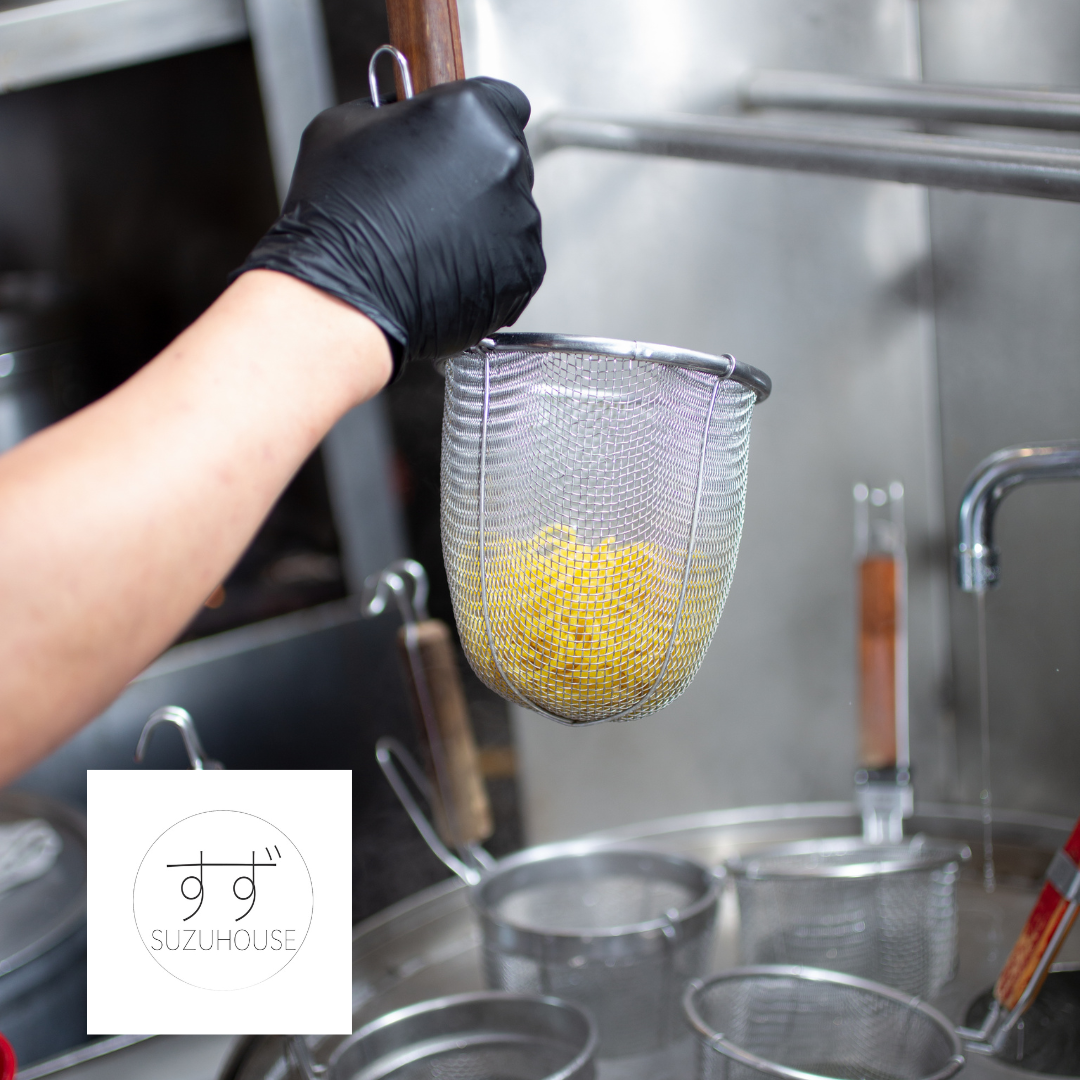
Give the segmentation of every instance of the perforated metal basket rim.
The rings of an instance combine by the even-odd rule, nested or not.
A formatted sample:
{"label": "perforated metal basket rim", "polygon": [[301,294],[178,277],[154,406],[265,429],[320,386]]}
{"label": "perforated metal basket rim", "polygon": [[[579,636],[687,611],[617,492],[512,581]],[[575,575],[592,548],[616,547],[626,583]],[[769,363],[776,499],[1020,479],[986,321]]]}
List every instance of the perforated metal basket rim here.
{"label": "perforated metal basket rim", "polygon": [[[951,863],[960,863],[971,857],[970,848],[962,842],[930,839],[917,848],[908,844],[873,845],[857,837],[840,837],[826,840],[803,841],[763,848],[750,854],[730,857],[724,865],[733,878],[754,881],[789,881],[811,879],[862,879],[892,874],[940,869]],[[869,857],[864,861],[846,865],[799,866],[788,869],[779,864],[763,869],[758,862],[766,860],[781,860],[789,856],[794,860],[811,854],[840,855],[864,851]],[[909,849],[906,854],[898,854],[905,847]],[[872,858],[878,852],[882,857]]]}
{"label": "perforated metal basket rim", "polygon": [[[724,883],[723,868],[711,868],[689,857],[649,849],[613,847],[603,842],[581,841],[566,841],[529,848],[498,861],[493,869],[484,872],[479,882],[470,888],[471,900],[477,911],[487,920],[522,938],[543,939],[550,945],[561,940],[567,943],[577,942],[585,938],[592,940],[614,939],[661,933],[673,926],[680,926],[705,913],[717,903]],[[674,919],[664,917],[610,928],[552,929],[518,924],[497,913],[482,898],[485,887],[497,878],[521,867],[570,858],[594,855],[645,857],[699,872],[708,884],[702,896],[678,910]]]}
{"label": "perforated metal basket rim", "polygon": [[637,360],[696,370],[736,382],[754,391],[757,404],[768,398],[772,388],[771,378],[761,370],[737,360],[729,354],[714,355],[659,344],[610,338],[545,333],[503,332],[482,340],[476,348],[495,353],[510,351],[560,351]]}
{"label": "perforated metal basket rim", "polygon": [[587,1033],[585,1044],[578,1054],[560,1070],[549,1075],[545,1080],[571,1080],[582,1072],[594,1058],[598,1047],[599,1037],[595,1022],[588,1010],[576,1004],[551,996],[493,990],[471,992],[445,996],[402,1007],[368,1023],[336,1047],[328,1063],[328,1072],[333,1077],[334,1067],[344,1054],[362,1040],[390,1026],[426,1014],[463,1005],[503,1002],[533,1003],[556,1008],[572,1013],[584,1021]]}
{"label": "perforated metal basket rim", "polygon": [[712,1049],[751,1068],[788,1080],[821,1080],[821,1076],[770,1061],[741,1048],[713,1029],[705,1022],[697,1007],[697,996],[717,983],[747,978],[783,978],[833,984],[869,992],[921,1013],[945,1035],[951,1046],[951,1056],[940,1070],[918,1080],[950,1080],[965,1064],[961,1041],[954,1027],[944,1015],[922,1000],[878,983],[858,977],[821,969],[800,966],[756,965],[731,969],[703,980],[691,980],[683,997],[683,1010],[686,1021],[698,1037]]}

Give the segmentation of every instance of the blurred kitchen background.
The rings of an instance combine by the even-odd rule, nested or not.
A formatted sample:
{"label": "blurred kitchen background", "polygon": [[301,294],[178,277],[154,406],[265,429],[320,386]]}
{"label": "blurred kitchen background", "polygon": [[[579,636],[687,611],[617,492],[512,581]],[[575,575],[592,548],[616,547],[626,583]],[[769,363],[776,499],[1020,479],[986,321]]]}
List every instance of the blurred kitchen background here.
{"label": "blurred kitchen background", "polygon": [[[662,816],[736,806],[850,798],[857,751],[852,485],[904,483],[908,526],[912,762],[917,803],[978,803],[980,787],[974,602],[953,584],[951,557],[959,492],[977,462],[1001,446],[1080,437],[1080,206],[1066,202],[564,148],[536,161],[549,276],[518,328],[637,339],[738,356],[772,376],[774,395],[755,415],[744,539],[731,597],[701,672],[681,700],[640,722],[574,730],[506,706],[463,669],[498,827],[491,851]],[[0,447],[119,384],[203,311],[277,213],[303,103],[365,97],[367,58],[388,36],[382,0],[114,0],[86,8],[75,39],[60,25],[79,5],[0,3],[0,155],[0,354],[37,350],[38,364],[0,375]],[[395,616],[362,621],[357,600],[364,578],[404,554],[420,559],[433,578],[432,615],[453,622],[439,547],[438,498],[442,380],[432,366],[414,365],[398,385],[345,418],[288,489],[236,569],[174,647],[89,728],[14,786],[81,805],[87,768],[128,768],[140,725],[156,706],[175,703],[192,711],[209,754],[232,768],[353,768],[356,920],[446,875],[396,806],[373,760],[374,740],[387,733],[415,745],[413,711],[397,666]],[[1080,6],[1073,0],[589,0],[459,0],[466,71],[513,79],[531,96],[535,117],[565,106],[631,113],[736,111],[740,81],[756,69],[806,70],[851,76],[1080,89]],[[987,598],[993,797],[1000,808],[1075,816],[1080,755],[1080,487],[1031,484],[1005,502],[998,524],[1003,583]],[[1076,134],[831,117],[829,123],[944,132],[1080,148]],[[147,767],[184,767],[179,739],[158,735]],[[279,51],[283,32],[307,54],[299,77]]]}
{"label": "blurred kitchen background", "polygon": [[[0,90],[0,163],[0,354],[32,352],[36,363],[0,379],[0,447],[115,387],[206,309],[277,213],[279,184],[287,184],[292,159],[277,176],[267,127],[292,121],[286,105],[264,111],[263,93],[331,103],[367,95],[367,59],[389,36],[382,0],[271,4],[251,5],[269,53],[293,39],[262,93],[243,3],[151,2],[106,4],[84,13],[64,5],[0,3]],[[382,400],[352,414],[293,480],[242,560],[169,652],[92,726],[14,786],[84,806],[86,768],[133,768],[132,750],[148,713],[166,703],[190,709],[209,754],[232,768],[354,768],[354,916],[359,920],[447,874],[416,834],[374,763],[374,742],[386,733],[416,745],[412,706],[399,670],[396,615],[362,621],[358,601],[364,578],[405,553],[420,558],[433,577],[432,614],[453,622],[438,539],[438,478],[443,380],[433,369],[418,366]],[[509,722],[505,706],[461,666],[498,822],[492,850],[505,853],[523,844]],[[179,738],[157,735],[146,767],[186,767]],[[63,64],[107,69],[67,79]]]}

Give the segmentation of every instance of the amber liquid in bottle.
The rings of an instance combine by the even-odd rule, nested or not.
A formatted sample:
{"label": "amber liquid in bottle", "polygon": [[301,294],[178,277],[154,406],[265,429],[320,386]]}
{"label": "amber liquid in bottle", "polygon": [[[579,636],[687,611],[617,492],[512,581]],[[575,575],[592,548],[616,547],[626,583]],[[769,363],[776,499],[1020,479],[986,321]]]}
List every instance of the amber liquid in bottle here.
{"label": "amber liquid in bottle", "polygon": [[892,555],[873,554],[860,561],[859,572],[860,764],[869,769],[889,768],[897,764],[896,699],[897,564]]}

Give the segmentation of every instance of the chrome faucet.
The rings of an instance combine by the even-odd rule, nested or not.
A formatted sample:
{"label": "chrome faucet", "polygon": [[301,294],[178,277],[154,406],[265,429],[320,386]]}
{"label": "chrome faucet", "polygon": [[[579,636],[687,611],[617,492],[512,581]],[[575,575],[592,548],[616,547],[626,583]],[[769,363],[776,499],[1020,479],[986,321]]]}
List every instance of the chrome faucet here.
{"label": "chrome faucet", "polygon": [[1080,478],[1080,440],[1040,446],[1016,447],[995,452],[982,461],[968,479],[961,498],[958,523],[957,569],[960,588],[969,593],[984,592],[998,582],[998,552],[993,542],[993,522],[995,514],[1004,496],[1016,487],[1029,481]]}

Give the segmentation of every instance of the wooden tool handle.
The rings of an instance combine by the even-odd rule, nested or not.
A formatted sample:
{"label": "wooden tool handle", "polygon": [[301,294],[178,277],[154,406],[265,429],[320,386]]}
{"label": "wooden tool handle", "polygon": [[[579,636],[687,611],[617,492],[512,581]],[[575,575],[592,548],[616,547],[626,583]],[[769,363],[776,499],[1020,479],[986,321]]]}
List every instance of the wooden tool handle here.
{"label": "wooden tool handle", "polygon": [[[996,999],[1005,1010],[1012,1010],[1019,1001],[1043,956],[1051,945],[1053,937],[1064,919],[1068,918],[1070,925],[1064,927],[1055,949],[1056,953],[1076,918],[1077,908],[1070,909],[1070,904],[1048,880],[1044,886],[996,983],[994,993]],[[1080,863],[1080,819],[1062,849],[1075,865]]]}
{"label": "wooden tool handle", "polygon": [[432,86],[465,78],[456,0],[387,0],[387,11],[391,43],[405,55],[409,62],[415,91],[418,93]]}
{"label": "wooden tool handle", "polygon": [[898,628],[897,607],[897,562],[891,555],[872,555],[859,562],[859,651],[860,685],[859,721],[860,737],[860,764],[867,769],[881,769],[895,766],[897,761],[896,704],[896,637]]}
{"label": "wooden tool handle", "polygon": [[[436,828],[444,842],[452,846],[483,841],[493,833],[493,822],[449,629],[439,620],[427,620],[416,625],[416,640],[432,701],[432,709],[444,760],[448,793],[441,792],[434,766],[437,749],[431,746],[425,724],[420,723],[427,750],[429,776],[438,795],[435,808]],[[465,79],[456,0],[386,0],[391,44],[401,51],[409,62],[414,89],[418,93],[437,84]],[[448,815],[441,799],[451,799],[452,815]],[[457,829],[451,828],[451,816]]]}
{"label": "wooden tool handle", "polygon": [[[452,847],[484,841],[493,833],[493,820],[469,717],[450,631],[444,622],[430,619],[416,624],[414,631],[417,649],[430,697],[431,712],[442,752],[448,793],[443,791],[438,781],[435,765],[437,749],[431,745],[423,715],[424,707],[412,679],[422,738],[425,745],[429,777],[437,794],[434,808],[436,828],[444,843]],[[399,633],[399,641],[408,670],[409,664],[403,628]],[[451,801],[454,830],[443,802],[444,797]]]}

